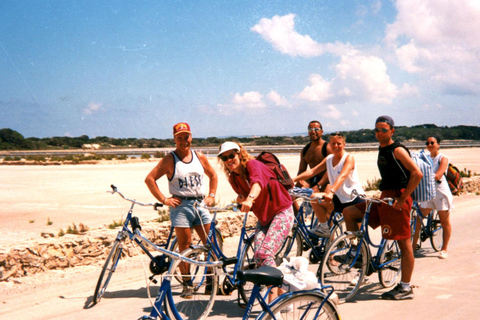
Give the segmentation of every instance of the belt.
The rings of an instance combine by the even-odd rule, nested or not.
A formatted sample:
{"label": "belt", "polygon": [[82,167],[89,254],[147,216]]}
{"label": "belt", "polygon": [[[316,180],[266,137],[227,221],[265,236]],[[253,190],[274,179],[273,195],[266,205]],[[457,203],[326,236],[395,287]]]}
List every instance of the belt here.
{"label": "belt", "polygon": [[172,197],[178,198],[182,200],[193,200],[202,201],[204,198],[204,196],[191,197],[179,196],[175,195]]}

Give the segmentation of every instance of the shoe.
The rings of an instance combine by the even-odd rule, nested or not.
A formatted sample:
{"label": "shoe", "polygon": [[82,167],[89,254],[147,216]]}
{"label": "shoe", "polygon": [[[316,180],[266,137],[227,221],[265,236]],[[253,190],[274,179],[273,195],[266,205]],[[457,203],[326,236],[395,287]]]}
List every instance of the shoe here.
{"label": "shoe", "polygon": [[185,286],[184,285],[183,290],[180,296],[180,297],[184,299],[191,299],[193,296],[193,288],[190,286]]}
{"label": "shoe", "polygon": [[413,289],[411,286],[408,290],[404,290],[401,284],[400,283],[395,286],[395,288],[390,291],[383,293],[381,296],[382,299],[391,300],[400,300],[413,299],[414,297]]}
{"label": "shoe", "polygon": [[[358,283],[360,276],[358,275],[356,276],[350,281],[349,285],[354,286],[356,286]],[[367,283],[369,281],[369,277],[368,276],[364,276],[362,283]]]}
{"label": "shoe", "polygon": [[330,234],[330,229],[327,227],[323,227],[323,226],[319,224],[312,229],[311,228],[311,232],[320,237],[330,237],[331,233]]}
{"label": "shoe", "polygon": [[447,259],[448,257],[448,253],[446,251],[442,250],[441,252],[440,250],[440,253],[438,257],[440,259]]}

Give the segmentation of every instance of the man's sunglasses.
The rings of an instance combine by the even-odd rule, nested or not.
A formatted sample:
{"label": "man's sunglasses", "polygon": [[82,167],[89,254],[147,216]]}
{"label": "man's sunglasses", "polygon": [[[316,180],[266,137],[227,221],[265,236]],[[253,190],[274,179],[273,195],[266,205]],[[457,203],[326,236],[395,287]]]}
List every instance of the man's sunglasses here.
{"label": "man's sunglasses", "polygon": [[321,131],[323,130],[320,128],[308,128],[309,133],[310,132],[314,132]]}
{"label": "man's sunglasses", "polygon": [[225,162],[230,159],[234,159],[236,155],[236,154],[237,153],[233,152],[231,153],[227,156],[221,156],[220,159],[224,162]]}
{"label": "man's sunglasses", "polygon": [[434,145],[436,143],[434,141],[430,141],[429,143],[427,140],[426,145],[426,146],[430,145]]}
{"label": "man's sunglasses", "polygon": [[377,134],[377,132],[388,133],[386,132],[390,131],[390,129],[382,128],[376,128],[374,129]]}

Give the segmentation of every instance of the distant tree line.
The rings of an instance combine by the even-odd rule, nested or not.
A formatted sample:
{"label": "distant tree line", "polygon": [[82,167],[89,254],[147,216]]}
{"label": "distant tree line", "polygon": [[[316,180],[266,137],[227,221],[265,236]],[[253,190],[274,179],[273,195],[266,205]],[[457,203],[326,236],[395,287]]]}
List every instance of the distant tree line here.
{"label": "distant tree line", "polygon": [[[173,139],[117,138],[111,138],[104,136],[99,136],[94,138],[84,135],[77,137],[66,137],[36,138],[34,137],[24,138],[22,134],[14,130],[8,128],[0,129],[0,150],[37,150],[60,149],[77,149],[86,144],[97,144],[104,148],[152,148],[175,147]],[[395,140],[400,142],[410,140],[417,140],[424,141],[427,137],[432,135],[440,137],[443,140],[480,140],[480,127],[474,126],[466,126],[440,127],[433,124],[425,124],[410,127],[402,126],[396,127],[395,136]],[[219,138],[215,137],[203,138],[194,138],[193,141],[194,146],[217,146],[225,141],[232,140],[238,141],[247,145],[304,145],[310,140],[305,132],[305,136],[272,136],[250,137],[235,137]],[[347,138],[347,143],[365,143],[376,142],[373,129],[362,129],[354,131],[341,131]],[[327,139],[328,135],[323,138]]]}

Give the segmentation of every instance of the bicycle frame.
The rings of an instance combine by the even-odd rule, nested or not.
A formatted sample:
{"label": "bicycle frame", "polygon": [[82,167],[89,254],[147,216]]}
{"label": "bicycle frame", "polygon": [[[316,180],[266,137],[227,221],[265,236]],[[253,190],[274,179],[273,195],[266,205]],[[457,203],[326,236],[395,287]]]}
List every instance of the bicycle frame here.
{"label": "bicycle frame", "polygon": [[[304,249],[311,248],[311,252],[317,261],[321,260],[323,256],[324,250],[329,238],[325,238],[317,236],[309,230],[313,225],[314,218],[308,227],[304,217],[306,217],[305,210],[305,206],[306,202],[304,201],[301,206],[295,218],[295,223],[292,229],[292,239],[295,239],[298,233],[299,233],[302,239],[302,245]],[[332,225],[331,229],[339,225],[342,220],[341,213],[336,212],[332,212],[328,220],[328,224]],[[295,241],[291,241],[290,246],[286,248],[285,255],[288,255],[292,249]],[[280,251],[281,252],[286,246],[288,241],[285,241]],[[305,199],[308,201],[311,199]],[[311,214],[314,215],[313,211]]]}
{"label": "bicycle frame", "polygon": [[[128,212],[121,230],[118,233],[116,239],[124,241],[128,237],[130,241],[135,241],[145,253],[151,260],[155,260],[155,258],[145,246],[140,242],[138,240],[135,236],[134,232],[129,229],[129,223],[131,223],[133,216],[133,208],[137,203],[132,203],[130,208]],[[169,234],[167,238],[167,242],[163,244],[157,245],[168,249],[173,238],[174,228],[170,226]],[[141,237],[146,240],[143,236]],[[134,226],[131,227],[134,228]]]}
{"label": "bicycle frame", "polygon": [[[375,271],[377,271],[390,264],[394,262],[400,258],[396,258],[392,260],[389,260],[384,263],[380,263],[380,258],[386,247],[387,239],[382,238],[379,244],[375,244],[371,239],[368,228],[369,217],[370,213],[371,205],[374,203],[370,201],[367,205],[365,214],[362,220],[361,226],[358,232],[360,236],[360,241],[357,247],[361,247],[361,246],[365,240],[367,250],[369,257],[368,261],[370,261],[372,266]],[[371,248],[377,248],[376,255],[372,258]],[[357,259],[360,251],[358,249],[353,264]],[[396,247],[399,245],[395,243]]]}
{"label": "bicycle frame", "polygon": [[[212,218],[211,227],[208,234],[206,247],[209,249],[211,255],[213,251],[213,253],[218,259],[224,261],[223,272],[226,277],[230,283],[233,287],[237,287],[240,282],[236,280],[237,276],[237,273],[240,268],[242,261],[238,258],[243,257],[248,247],[243,244],[249,244],[253,241],[254,235],[253,233],[248,234],[247,232],[255,228],[249,228],[247,229],[246,225],[248,218],[248,212],[245,214],[238,243],[236,259],[226,257],[222,250],[218,247],[217,236],[214,231],[216,226],[216,215],[219,210],[215,210]],[[230,275],[226,269],[227,265],[233,264],[235,263],[233,271]]]}

